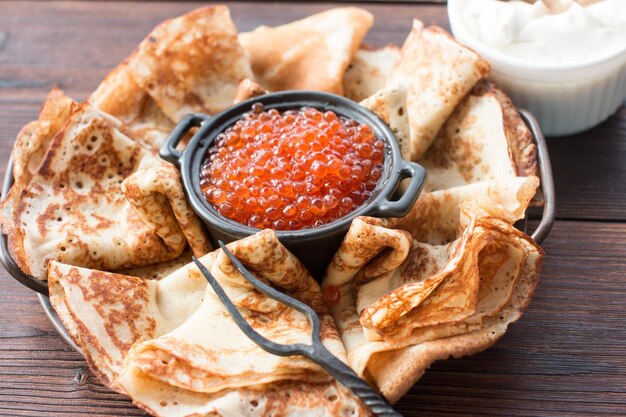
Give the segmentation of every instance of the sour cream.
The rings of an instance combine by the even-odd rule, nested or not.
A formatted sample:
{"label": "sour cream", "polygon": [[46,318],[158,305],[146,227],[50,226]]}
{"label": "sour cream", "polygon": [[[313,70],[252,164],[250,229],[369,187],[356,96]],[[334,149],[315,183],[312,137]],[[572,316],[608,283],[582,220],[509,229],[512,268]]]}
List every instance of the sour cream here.
{"label": "sour cream", "polygon": [[575,2],[562,13],[552,13],[543,1],[539,0],[532,4],[518,0],[510,1],[488,0],[463,0],[464,5],[461,10],[461,21],[471,34],[485,45],[512,57],[537,63],[578,64],[598,60],[618,54],[626,49],[626,0],[601,0],[587,6]]}

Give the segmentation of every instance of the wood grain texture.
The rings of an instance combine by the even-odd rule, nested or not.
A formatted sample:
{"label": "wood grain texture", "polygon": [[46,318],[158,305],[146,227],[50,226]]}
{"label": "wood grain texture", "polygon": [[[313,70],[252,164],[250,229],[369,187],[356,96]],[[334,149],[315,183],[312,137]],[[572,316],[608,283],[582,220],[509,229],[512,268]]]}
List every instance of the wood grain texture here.
{"label": "wood grain texture", "polygon": [[[436,363],[396,407],[406,416],[451,416],[456,415],[541,416],[626,415],[626,205],[626,109],[622,108],[610,120],[584,134],[548,140],[557,188],[557,223],[544,245],[547,253],[541,281],[528,311],[492,349],[472,357]],[[85,99],[109,70],[125,58],[152,27],[163,20],[198,7],[199,3],[79,2],[1,2],[0,7],[0,171],[3,175],[12,144],[20,127],[37,116],[40,104],[50,87],[57,84],[76,99]],[[0,269],[0,416],[144,416],[125,398],[104,388],[88,370],[84,361],[58,336],[38,304],[35,296]],[[366,39],[371,44],[401,43],[410,27],[412,16],[448,27],[443,5],[415,5],[365,4],[376,16],[376,24]],[[330,4],[253,3],[231,3],[232,16],[242,32],[261,24],[279,24],[334,6]]]}

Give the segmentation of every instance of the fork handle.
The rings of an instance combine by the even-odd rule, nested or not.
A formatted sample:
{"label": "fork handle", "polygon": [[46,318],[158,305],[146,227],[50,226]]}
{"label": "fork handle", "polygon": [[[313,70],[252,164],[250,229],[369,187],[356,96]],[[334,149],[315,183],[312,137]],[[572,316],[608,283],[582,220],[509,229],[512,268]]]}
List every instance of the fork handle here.
{"label": "fork handle", "polygon": [[323,351],[317,350],[315,361],[338,381],[350,389],[354,394],[358,396],[363,403],[378,417],[402,417],[402,415],[393,409],[391,405],[364,380],[357,375],[351,368],[337,358],[322,346]]}
{"label": "fork handle", "polygon": [[365,381],[354,374],[358,379],[354,379],[346,377],[344,381],[339,380],[345,385],[353,391],[369,408],[377,417],[402,417],[402,415],[393,409],[391,405],[379,394],[373,389]]}

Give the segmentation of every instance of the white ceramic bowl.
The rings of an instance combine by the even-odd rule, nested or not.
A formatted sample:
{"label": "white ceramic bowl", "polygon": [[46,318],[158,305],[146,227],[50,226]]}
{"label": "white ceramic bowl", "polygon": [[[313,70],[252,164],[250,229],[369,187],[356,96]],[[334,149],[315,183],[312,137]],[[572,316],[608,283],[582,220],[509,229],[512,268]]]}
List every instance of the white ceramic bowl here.
{"label": "white ceramic bowl", "polygon": [[539,121],[543,132],[549,136],[560,136],[576,133],[590,128],[605,120],[619,108],[626,96],[626,41],[623,49],[617,53],[603,58],[575,65],[556,63],[542,63],[532,62],[512,57],[484,44],[468,30],[462,20],[462,11],[468,0],[448,0],[448,14],[453,34],[459,42],[473,49],[483,57],[488,60],[491,66],[491,79],[510,95],[517,106],[530,110]]}

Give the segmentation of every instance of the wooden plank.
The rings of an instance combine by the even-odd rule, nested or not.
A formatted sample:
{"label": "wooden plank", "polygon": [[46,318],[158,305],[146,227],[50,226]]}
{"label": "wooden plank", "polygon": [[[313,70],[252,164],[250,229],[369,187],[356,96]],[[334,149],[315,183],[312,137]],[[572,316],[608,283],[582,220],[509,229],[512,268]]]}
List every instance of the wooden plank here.
{"label": "wooden plank", "polygon": [[557,214],[559,218],[626,221],[626,107],[622,106],[612,117],[595,128],[577,135],[559,138],[548,138],[548,145],[553,167],[557,196]]}
{"label": "wooden plank", "polygon": [[[471,414],[481,416],[557,416],[626,415],[626,319],[624,278],[626,274],[626,224],[558,221],[544,246],[547,253],[541,280],[529,309],[519,322],[511,326],[506,336],[491,349],[472,357],[436,363],[396,407],[406,416],[446,416]],[[54,331],[32,293],[13,281],[2,271],[0,284],[0,415],[46,416],[96,415],[101,416],[144,415],[126,400],[101,386],[78,354],[74,353]]]}

